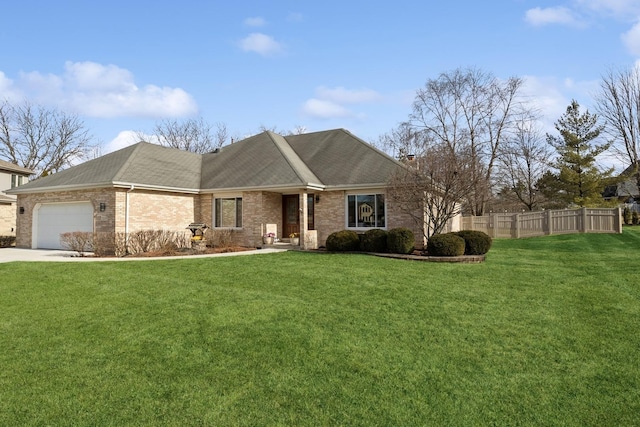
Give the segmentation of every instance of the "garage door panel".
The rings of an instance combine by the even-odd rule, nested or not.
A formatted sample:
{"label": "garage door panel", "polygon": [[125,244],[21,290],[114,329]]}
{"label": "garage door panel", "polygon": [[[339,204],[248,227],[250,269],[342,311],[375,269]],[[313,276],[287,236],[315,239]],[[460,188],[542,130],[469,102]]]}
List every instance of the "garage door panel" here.
{"label": "garage door panel", "polygon": [[86,232],[93,232],[93,205],[89,202],[74,203],[46,204],[41,206],[38,212],[37,238],[36,247],[50,249],[62,249],[60,242],[60,234],[67,232],[81,231]]}

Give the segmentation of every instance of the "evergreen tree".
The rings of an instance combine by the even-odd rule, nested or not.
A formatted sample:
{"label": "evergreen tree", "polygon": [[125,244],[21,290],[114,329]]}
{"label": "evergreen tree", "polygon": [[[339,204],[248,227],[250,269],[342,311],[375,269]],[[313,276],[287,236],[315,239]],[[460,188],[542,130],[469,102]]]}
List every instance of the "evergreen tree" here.
{"label": "evergreen tree", "polygon": [[591,206],[603,204],[602,192],[610,179],[614,169],[601,171],[596,164],[596,157],[610,147],[610,143],[597,144],[600,135],[603,130],[603,126],[599,125],[597,116],[588,112],[580,113],[580,107],[577,101],[573,100],[565,112],[554,125],[561,136],[547,135],[547,142],[556,150],[558,157],[554,165],[557,173],[545,176],[545,180],[540,180],[541,190],[548,195],[555,194],[554,198],[565,205],[576,204],[580,206]]}

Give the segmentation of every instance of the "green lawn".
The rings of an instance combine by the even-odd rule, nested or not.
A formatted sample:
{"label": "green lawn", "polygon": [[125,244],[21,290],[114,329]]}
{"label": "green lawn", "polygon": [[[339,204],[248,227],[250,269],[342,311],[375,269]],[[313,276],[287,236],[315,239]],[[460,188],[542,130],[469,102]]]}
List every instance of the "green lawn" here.
{"label": "green lawn", "polygon": [[11,425],[207,425],[216,426],[239,425],[370,425],[393,426],[426,425],[546,425],[597,426],[640,425],[640,283],[637,266],[640,259],[640,228],[626,228],[622,235],[575,235],[496,241],[484,264],[437,264],[354,255],[287,253],[221,258],[155,261],[76,263],[0,263],[0,426]]}

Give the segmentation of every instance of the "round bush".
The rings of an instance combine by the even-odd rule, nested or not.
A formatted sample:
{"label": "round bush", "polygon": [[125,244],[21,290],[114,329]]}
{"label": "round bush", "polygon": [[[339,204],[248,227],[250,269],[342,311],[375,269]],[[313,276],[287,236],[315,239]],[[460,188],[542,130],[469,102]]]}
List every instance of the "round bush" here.
{"label": "round bush", "polygon": [[492,240],[490,236],[484,232],[471,230],[464,230],[453,233],[462,238],[465,240],[465,248],[464,255],[482,255],[486,254],[489,250],[492,244]]}
{"label": "round bush", "polygon": [[383,253],[387,251],[387,231],[380,229],[372,229],[367,231],[361,236],[360,245],[360,249],[365,252]]}
{"label": "round bush", "polygon": [[326,242],[326,247],[328,251],[358,251],[360,246],[360,240],[357,233],[351,230],[343,230],[341,231],[335,232],[329,235]]}
{"label": "round bush", "polygon": [[465,241],[463,238],[452,233],[447,233],[445,234],[435,234],[430,237],[427,243],[427,251],[430,256],[460,256],[465,254]]}
{"label": "round bush", "polygon": [[387,249],[389,253],[408,254],[412,253],[415,247],[415,238],[413,232],[407,228],[401,228],[395,228],[388,231],[387,236]]}

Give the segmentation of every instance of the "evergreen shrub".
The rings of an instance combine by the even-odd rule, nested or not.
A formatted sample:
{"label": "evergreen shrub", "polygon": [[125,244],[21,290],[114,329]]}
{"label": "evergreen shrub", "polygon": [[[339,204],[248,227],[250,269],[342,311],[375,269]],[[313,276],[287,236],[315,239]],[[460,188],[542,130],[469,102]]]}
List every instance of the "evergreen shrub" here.
{"label": "evergreen shrub", "polygon": [[357,233],[351,230],[343,230],[337,232],[331,233],[328,237],[326,243],[326,249],[329,251],[358,251],[360,246],[360,240]]}
{"label": "evergreen shrub", "polygon": [[453,233],[447,233],[445,234],[435,234],[430,237],[427,243],[427,251],[429,256],[460,256],[465,254],[465,240],[461,237]]}
{"label": "evergreen shrub", "polygon": [[415,247],[415,238],[413,232],[407,228],[402,227],[389,230],[387,234],[387,249],[389,253],[408,254],[412,253]]}
{"label": "evergreen shrub", "polygon": [[388,233],[384,230],[380,229],[372,229],[367,231],[361,236],[360,245],[360,249],[365,252],[383,253],[387,251],[387,237]]}
{"label": "evergreen shrub", "polygon": [[465,240],[465,248],[464,255],[483,255],[488,252],[492,244],[492,240],[490,236],[482,231],[468,230],[463,230],[453,233],[462,238]]}

